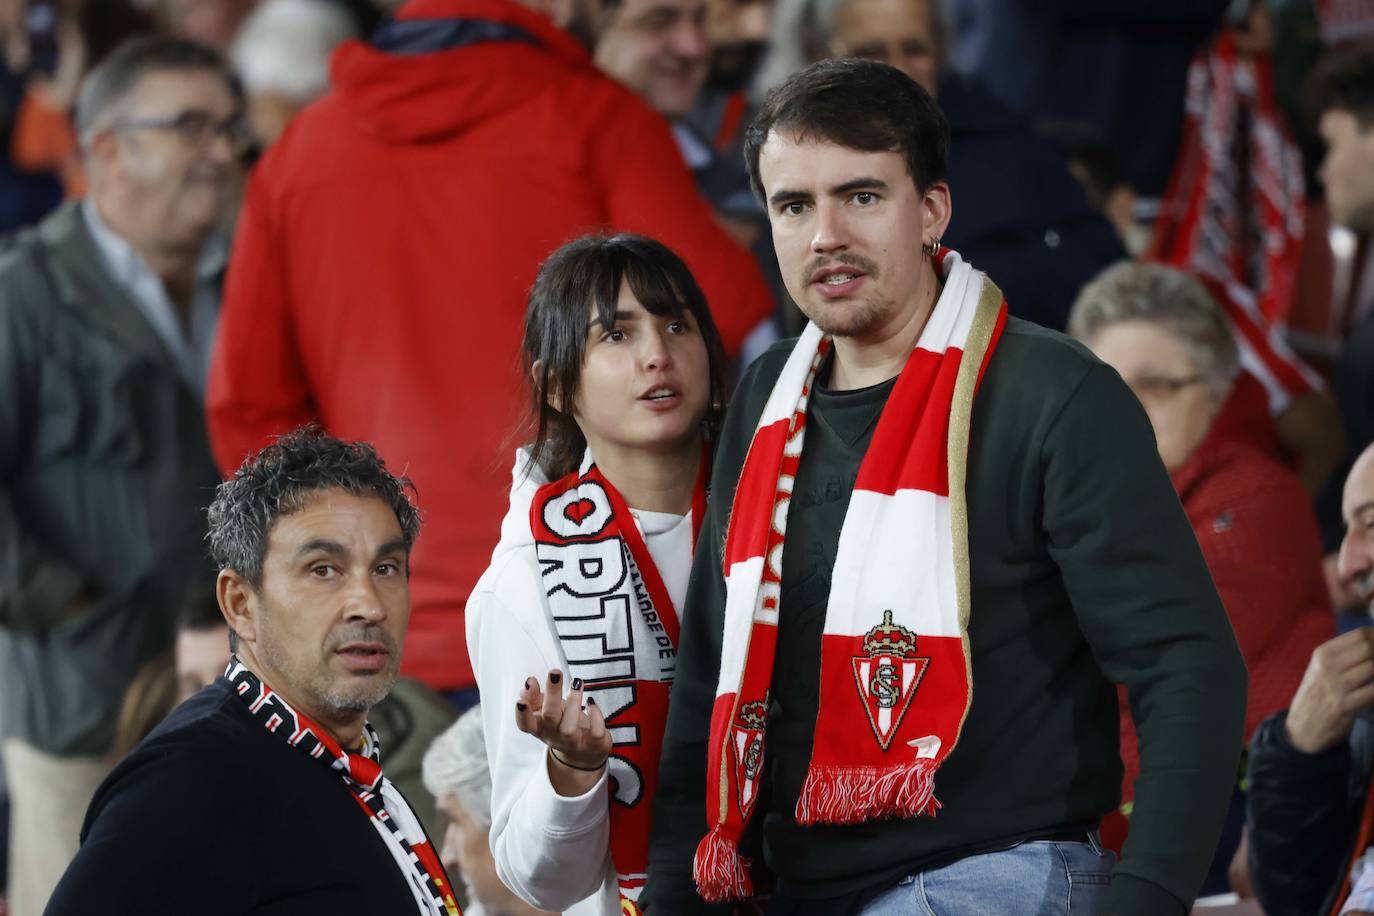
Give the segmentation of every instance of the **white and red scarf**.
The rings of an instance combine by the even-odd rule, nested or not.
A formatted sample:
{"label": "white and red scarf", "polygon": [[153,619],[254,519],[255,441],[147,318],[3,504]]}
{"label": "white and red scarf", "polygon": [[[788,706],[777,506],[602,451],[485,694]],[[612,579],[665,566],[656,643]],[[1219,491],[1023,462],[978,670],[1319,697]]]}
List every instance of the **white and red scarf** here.
{"label": "white and red scarf", "polygon": [[[584,696],[593,698],[604,716],[614,745],[607,767],[614,784],[611,797],[610,848],[624,914],[638,914],[637,901],[646,880],[652,801],[658,785],[658,768],[679,637],[679,617],[630,509],[618,491],[600,472],[588,452],[579,471],[539,488],[531,504],[530,523],[549,613],[567,660],[569,676],[582,679]],[[705,512],[707,456],[703,456],[694,496],[692,513],[693,547]]]}
{"label": "white and red scarf", "polygon": [[290,745],[336,773],[383,840],[410,888],[419,916],[462,916],[449,880],[420,823],[401,794],[381,772],[379,739],[370,724],[365,724],[362,745],[355,753],[345,752],[324,729],[289,705],[284,698],[250,671],[236,656],[232,656],[224,674],[255,720]]}
{"label": "white and red scarf", "polygon": [[[934,258],[945,285],[915,348],[892,389],[860,467],[839,537],[821,647],[820,703],[810,764],[796,809],[798,824],[849,824],[883,818],[933,815],[940,806],[934,795],[935,773],[958,740],[973,691],[967,636],[970,598],[965,480],[970,418],[975,391],[1005,323],[1006,305],[999,288],[947,248]],[[737,843],[753,811],[761,781],[789,501],[804,444],[807,399],[831,343],[813,323],[805,329],[772,390],[754,434],[734,498],[724,553],[726,600],[721,668],[710,731],[707,795],[708,834],[697,849],[693,872],[702,897],[712,902],[747,897],[753,890]]]}

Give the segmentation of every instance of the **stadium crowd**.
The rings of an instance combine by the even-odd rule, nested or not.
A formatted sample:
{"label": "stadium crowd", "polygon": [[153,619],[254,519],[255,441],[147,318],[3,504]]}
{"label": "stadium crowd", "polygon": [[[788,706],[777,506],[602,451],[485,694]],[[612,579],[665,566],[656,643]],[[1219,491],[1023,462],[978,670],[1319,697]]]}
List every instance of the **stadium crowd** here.
{"label": "stadium crowd", "polygon": [[538,913],[1370,914],[1374,908],[1374,3],[1344,0],[0,0],[0,914],[393,912]]}

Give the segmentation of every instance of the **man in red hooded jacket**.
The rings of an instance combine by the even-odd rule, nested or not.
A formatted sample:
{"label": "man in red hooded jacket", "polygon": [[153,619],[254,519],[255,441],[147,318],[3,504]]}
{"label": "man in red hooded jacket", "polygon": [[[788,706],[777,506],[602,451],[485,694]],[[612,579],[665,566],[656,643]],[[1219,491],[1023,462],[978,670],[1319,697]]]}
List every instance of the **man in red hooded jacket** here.
{"label": "man in red hooded jacket", "polygon": [[664,120],[631,92],[596,72],[582,44],[539,11],[504,0],[411,0],[368,42],[347,42],[332,58],[333,93],[303,112],[260,162],[248,189],[232,257],[207,401],[212,442],[220,468],[229,472],[270,437],[317,418],[335,437],[368,441],[415,482],[428,525],[412,556],[413,615],[404,671],[443,691],[473,686],[461,617],[468,592],[489,559],[509,486],[509,464],[524,383],[517,366],[525,296],[542,259],[569,238],[602,228],[656,236],[683,256],[704,290],[730,352],[772,309],[767,288],[749,253],[726,238],[697,192]]}

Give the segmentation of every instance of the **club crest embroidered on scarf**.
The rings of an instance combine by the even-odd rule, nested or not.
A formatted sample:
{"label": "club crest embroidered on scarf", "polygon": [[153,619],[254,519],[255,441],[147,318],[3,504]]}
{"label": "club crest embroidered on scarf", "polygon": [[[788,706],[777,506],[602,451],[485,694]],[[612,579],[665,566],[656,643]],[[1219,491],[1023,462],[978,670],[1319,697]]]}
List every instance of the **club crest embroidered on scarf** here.
{"label": "club crest embroidered on scarf", "polygon": [[742,705],[736,723],[732,728],[731,739],[735,757],[736,779],[738,794],[737,801],[741,816],[747,818],[752,811],[762,773],[764,742],[764,732],[766,728],[768,696],[766,692],[762,700]]}
{"label": "club crest embroidered on scarf", "polygon": [[888,610],[883,613],[883,621],[866,634],[863,644],[864,654],[852,658],[855,683],[867,713],[869,722],[881,748],[886,751],[898,729],[931,659],[917,655],[917,638],[914,632],[893,623],[892,611]]}

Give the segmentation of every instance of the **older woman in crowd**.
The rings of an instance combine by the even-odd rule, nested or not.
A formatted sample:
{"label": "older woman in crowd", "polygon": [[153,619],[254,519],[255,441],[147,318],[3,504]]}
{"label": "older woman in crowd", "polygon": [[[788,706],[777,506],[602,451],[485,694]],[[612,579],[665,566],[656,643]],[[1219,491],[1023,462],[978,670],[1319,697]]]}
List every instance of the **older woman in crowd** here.
{"label": "older woman in crowd", "polygon": [[[1322,575],[1319,533],[1308,497],[1294,473],[1247,443],[1236,441],[1214,426],[1239,371],[1237,347],[1227,319],[1199,282],[1182,272],[1157,264],[1123,262],[1108,268],[1082,290],[1070,314],[1069,331],[1115,369],[1136,394],[1152,422],[1160,454],[1187,513],[1231,621],[1250,674],[1246,721],[1246,740],[1264,717],[1289,705],[1312,650],[1333,634],[1334,623]],[[1124,799],[1129,806],[1138,765],[1136,742],[1127,708],[1122,707]]]}
{"label": "older woman in crowd", "polygon": [[422,768],[424,785],[435,798],[438,811],[449,821],[440,850],[441,861],[450,876],[460,876],[466,888],[465,916],[538,916],[542,912],[531,907],[504,886],[497,875],[489,843],[492,783],[487,757],[480,707],[473,707],[434,740],[424,757]]}

